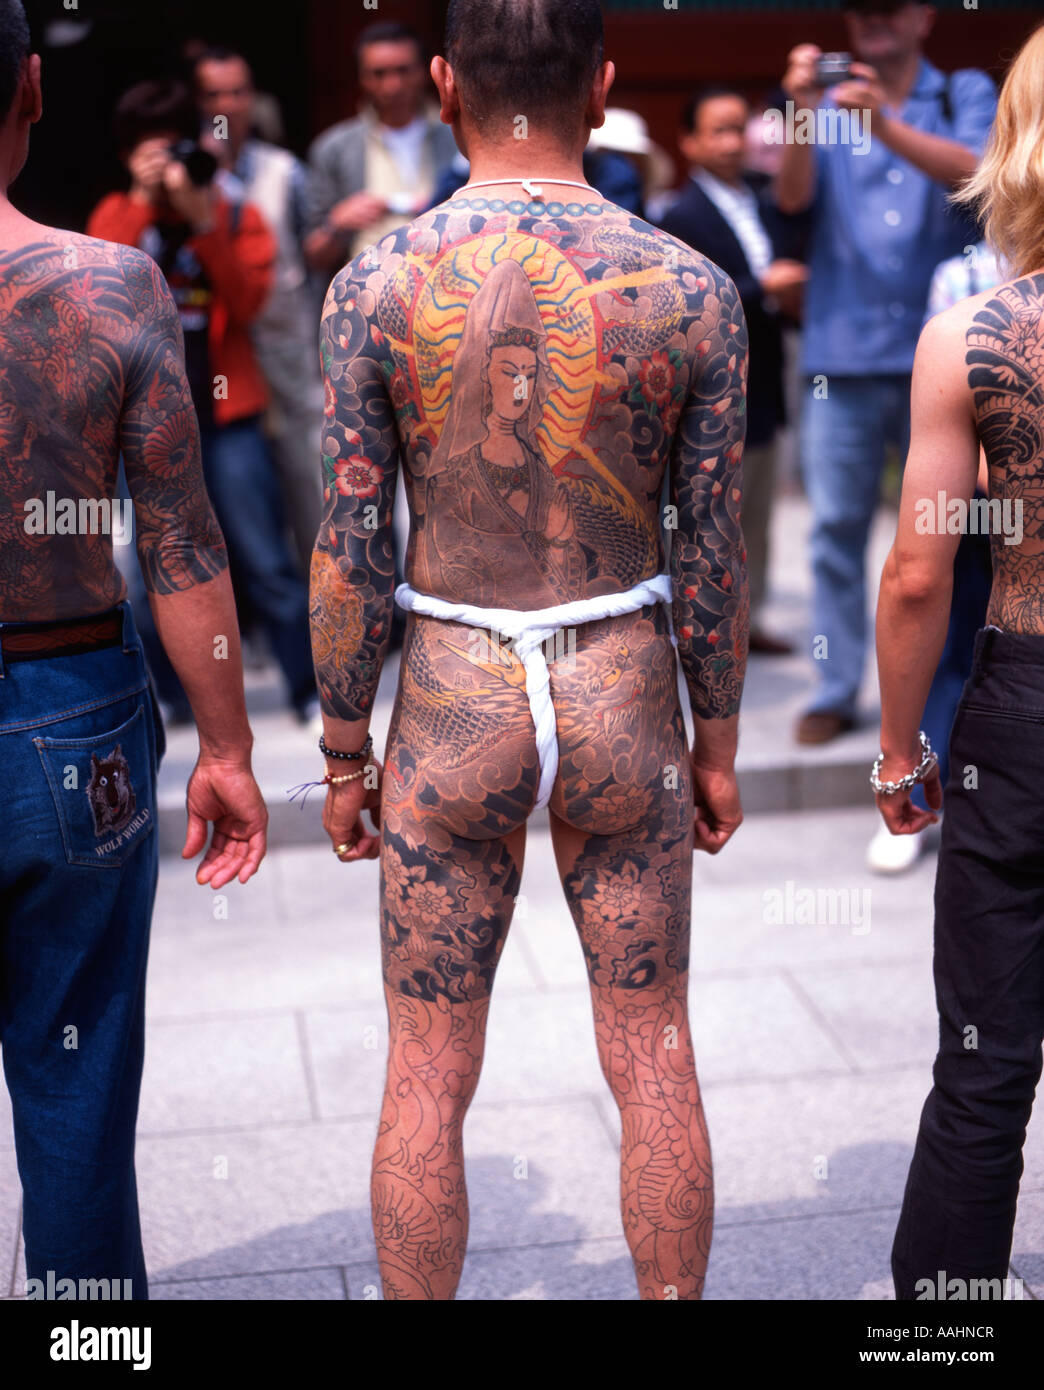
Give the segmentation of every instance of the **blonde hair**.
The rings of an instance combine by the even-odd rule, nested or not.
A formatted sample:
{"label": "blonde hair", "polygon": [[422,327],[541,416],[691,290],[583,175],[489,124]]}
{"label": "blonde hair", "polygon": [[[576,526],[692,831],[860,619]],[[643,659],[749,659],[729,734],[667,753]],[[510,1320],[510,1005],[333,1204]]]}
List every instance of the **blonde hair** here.
{"label": "blonde hair", "polygon": [[1008,71],[1000,93],[995,121],[982,159],[975,173],[951,197],[951,202],[971,206],[984,226],[986,240],[1002,262],[1006,262],[1013,277],[1044,267],[1044,23],[1025,42]]}

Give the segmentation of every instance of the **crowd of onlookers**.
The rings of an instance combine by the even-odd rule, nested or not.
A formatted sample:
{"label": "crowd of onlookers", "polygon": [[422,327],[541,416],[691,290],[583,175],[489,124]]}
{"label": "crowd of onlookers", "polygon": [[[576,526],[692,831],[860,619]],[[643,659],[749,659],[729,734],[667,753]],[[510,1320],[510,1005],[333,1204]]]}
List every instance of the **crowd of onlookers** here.
{"label": "crowd of onlookers", "polygon": [[[672,163],[635,112],[612,108],[584,154],[584,176],[606,199],[654,222],[721,265],[738,287],[749,328],[750,356],[743,512],[751,591],[751,650],[767,656],[792,650],[762,622],[781,429],[794,396],[801,477],[812,515],[814,697],[793,733],[800,743],[824,743],[855,727],[867,641],[866,544],[889,452],[903,462],[908,441],[910,376],[916,341],[926,316],[1003,278],[974,225],[948,203],[948,194],[976,167],[995,115],[995,84],[982,70],[942,73],[922,53],[933,20],[930,6],[898,0],[847,0],[848,55],[825,55],[808,43],[793,49],[765,114],[730,84],[705,86],[680,111],[678,147],[688,173],[675,191]],[[315,720],[317,701],[308,643],[307,567],[320,516],[319,452],[322,399],[316,343],[320,305],[331,276],[366,245],[452,195],[467,179],[467,165],[433,104],[422,43],[408,28],[383,21],[363,31],[355,50],[362,108],[315,139],[306,164],[280,146],[278,105],[255,87],[248,58],[231,50],[192,45],[185,80],[139,83],[119,101],[114,132],[131,187],[105,197],[89,217],[89,233],[144,248],[159,262],[180,309],[190,386],[200,423],[205,479],[227,541],[244,631],[267,643],[302,721]],[[949,642],[925,714],[924,726],[945,760],[948,731],[990,587],[988,544],[972,535],[962,540]],[[789,105],[849,114],[827,140],[771,142]],[[189,710],[159,643],[149,640],[147,605],[137,604],[159,693],[172,719]],[[919,838],[882,835],[870,849],[878,869],[901,869],[917,854]],[[394,511],[399,567],[406,551],[406,509]],[[130,547],[123,553],[132,597],[143,592]],[[866,112],[872,112],[872,139],[859,138]],[[797,384],[786,380],[798,341]]]}

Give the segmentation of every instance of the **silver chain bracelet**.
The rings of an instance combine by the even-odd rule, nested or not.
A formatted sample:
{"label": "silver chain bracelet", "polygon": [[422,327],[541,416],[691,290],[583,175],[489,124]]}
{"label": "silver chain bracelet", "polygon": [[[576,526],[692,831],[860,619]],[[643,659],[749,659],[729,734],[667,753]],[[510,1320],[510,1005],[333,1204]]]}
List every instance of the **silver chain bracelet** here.
{"label": "silver chain bracelet", "polygon": [[892,795],[912,788],[915,784],[924,780],[938,766],[938,757],[932,750],[928,736],[921,730],[919,736],[922,752],[922,759],[916,768],[896,781],[881,781],[879,775],[880,768],[884,759],[884,752],[880,753],[874,763],[870,776],[870,784],[876,794]]}

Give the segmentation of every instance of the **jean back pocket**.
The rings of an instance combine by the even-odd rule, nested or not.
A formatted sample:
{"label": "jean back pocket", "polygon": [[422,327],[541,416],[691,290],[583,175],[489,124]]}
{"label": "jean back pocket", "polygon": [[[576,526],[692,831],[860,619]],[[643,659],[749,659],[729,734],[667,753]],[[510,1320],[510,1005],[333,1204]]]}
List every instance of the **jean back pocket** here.
{"label": "jean back pocket", "polygon": [[155,813],[151,750],[144,703],[140,703],[132,716],[112,731],[75,738],[34,737],[33,742],[40,756],[55,806],[68,863],[119,869],[154,829]]}

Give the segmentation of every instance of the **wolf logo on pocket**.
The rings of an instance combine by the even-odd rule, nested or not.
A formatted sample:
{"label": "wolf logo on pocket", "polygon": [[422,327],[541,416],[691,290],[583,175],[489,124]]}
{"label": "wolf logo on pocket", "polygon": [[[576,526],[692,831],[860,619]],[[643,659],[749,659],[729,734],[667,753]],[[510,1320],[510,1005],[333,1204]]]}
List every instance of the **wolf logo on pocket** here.
{"label": "wolf logo on pocket", "polygon": [[85,791],[90,806],[96,838],[118,832],[128,824],[136,810],[136,797],[131,783],[128,763],[122,752],[119,744],[102,760],[91,753],[91,777]]}

